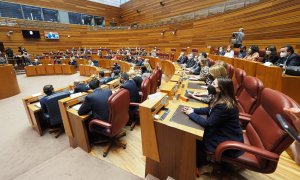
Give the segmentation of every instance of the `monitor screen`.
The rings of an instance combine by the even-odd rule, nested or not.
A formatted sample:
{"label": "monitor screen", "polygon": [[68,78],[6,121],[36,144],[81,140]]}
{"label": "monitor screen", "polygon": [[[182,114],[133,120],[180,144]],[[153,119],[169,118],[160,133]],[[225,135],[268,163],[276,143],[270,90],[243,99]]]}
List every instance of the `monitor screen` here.
{"label": "monitor screen", "polygon": [[24,38],[29,39],[39,39],[40,38],[40,34],[39,31],[29,30],[22,30],[22,34]]}
{"label": "monitor screen", "polygon": [[59,39],[59,35],[58,32],[46,31],[44,32],[45,38],[46,39]]}

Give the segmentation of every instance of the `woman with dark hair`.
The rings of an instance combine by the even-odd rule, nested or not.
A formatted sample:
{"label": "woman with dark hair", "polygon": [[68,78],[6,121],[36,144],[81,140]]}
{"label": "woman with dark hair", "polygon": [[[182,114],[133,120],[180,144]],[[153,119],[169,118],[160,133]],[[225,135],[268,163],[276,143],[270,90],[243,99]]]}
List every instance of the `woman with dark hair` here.
{"label": "woman with dark hair", "polygon": [[259,57],[259,49],[257,45],[252,45],[249,49],[247,54],[243,59],[251,61],[258,61]]}
{"label": "woman with dark hair", "polygon": [[268,62],[270,62],[274,64],[278,59],[277,51],[275,46],[270,46],[266,48],[266,54],[263,59],[263,63]]}
{"label": "woman with dark hair", "polygon": [[[216,149],[219,144],[225,141],[233,141],[244,142],[243,136],[242,129],[239,122],[239,114],[237,106],[237,101],[234,94],[233,82],[230,78],[219,77],[213,81],[212,86],[213,93],[215,94],[214,98],[209,106],[204,108],[197,108],[185,107],[181,110],[190,117],[189,118],[198,124],[204,127],[204,132],[203,141],[197,141],[197,167],[200,168],[200,172],[203,173],[208,172],[210,166],[205,166],[209,163],[207,159],[207,152],[214,153]],[[240,156],[243,152],[236,150],[228,150],[222,155],[234,158]],[[203,118],[201,115],[207,115],[207,118]]]}
{"label": "woman with dark hair", "polygon": [[243,58],[247,55],[246,46],[241,46],[240,49],[240,51],[237,57],[239,58]]}

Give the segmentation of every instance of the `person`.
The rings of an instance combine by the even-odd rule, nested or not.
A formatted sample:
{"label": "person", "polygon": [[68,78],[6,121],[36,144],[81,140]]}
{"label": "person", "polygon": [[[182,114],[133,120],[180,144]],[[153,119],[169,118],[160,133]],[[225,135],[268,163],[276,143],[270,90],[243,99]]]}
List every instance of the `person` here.
{"label": "person", "polygon": [[[146,58],[143,64],[143,65],[146,69],[147,72],[150,73],[152,72],[152,70],[151,66],[149,62],[149,60],[150,59]],[[144,71],[144,73],[145,73],[145,72]]]}
{"label": "person", "polygon": [[88,92],[89,88],[90,89],[88,85],[82,82],[81,82],[77,79],[75,80],[74,81],[74,93],[83,92]]}
{"label": "person", "polygon": [[[239,120],[239,114],[237,106],[237,101],[235,97],[234,92],[233,82],[230,78],[219,77],[213,81],[212,85],[216,93],[215,97],[209,107],[201,108],[193,108],[185,106],[182,110],[191,120],[200,125],[204,128],[204,135],[202,141],[197,141],[197,155],[196,153],[197,161],[197,167],[202,169],[199,171],[203,173],[203,171],[208,163],[207,159],[207,152],[214,153],[216,149],[219,144],[225,141],[235,141],[239,142],[244,143],[242,128],[241,128]],[[228,150],[223,153],[223,155],[232,158],[236,158],[244,153],[243,151],[235,150]],[[199,115],[207,115],[207,119],[203,117]]]}
{"label": "person", "polygon": [[38,59],[34,59],[34,62],[33,60],[32,65],[36,65],[35,66],[40,64],[40,63]]}
{"label": "person", "polygon": [[201,66],[200,61],[203,60],[207,60],[207,54],[204,52],[202,52],[198,58],[198,63],[195,63],[195,64],[192,68],[188,69],[190,74],[199,75],[201,70]]}
{"label": "person", "polygon": [[177,62],[180,64],[185,64],[187,62],[188,58],[189,57],[185,56],[184,52],[181,52],[179,57],[178,58]]}
{"label": "person", "polygon": [[290,45],[284,45],[280,50],[280,58],[275,64],[278,66],[284,67],[287,66],[300,66],[300,59],[299,55],[295,53],[293,47]]}
{"label": "person", "polygon": [[239,58],[243,58],[247,55],[246,46],[240,46],[240,51],[237,57]]}
{"label": "person", "polygon": [[[290,118],[292,121],[292,122],[298,133],[299,138],[300,136],[300,109],[298,108],[284,108],[284,110]],[[290,146],[291,150],[293,154],[293,158],[298,165],[300,165],[300,142],[299,144],[296,140],[295,143]]]}
{"label": "person", "polygon": [[259,57],[259,49],[257,45],[252,45],[249,49],[247,54],[243,59],[250,61],[258,61]]}
{"label": "person", "polygon": [[217,49],[219,49],[217,55],[222,56],[226,55],[225,54],[225,50],[224,52],[223,46],[221,46]]}
{"label": "person", "polygon": [[196,57],[191,53],[188,58],[188,60],[185,65],[186,68],[190,68],[194,66],[195,65],[197,60],[199,59]]}
{"label": "person", "polygon": [[46,103],[47,97],[53,94],[54,94],[54,89],[52,85],[45,85],[43,88],[43,92],[47,95],[43,97],[40,100],[41,109],[43,113],[45,120],[49,119],[48,110],[46,106]]}
{"label": "person", "polygon": [[278,58],[277,51],[275,46],[270,46],[266,48],[266,54],[263,58],[263,63],[269,62],[273,64],[277,62]]}
{"label": "person", "polygon": [[241,27],[238,32],[233,32],[232,35],[232,44],[234,48],[240,48],[242,46],[242,42],[245,36],[244,31],[243,27],[242,29]]}
{"label": "person", "polygon": [[[121,76],[121,77],[120,81],[122,85],[119,87],[122,88],[127,89],[129,91],[130,95],[130,102],[136,103],[140,103],[140,97],[139,93],[138,88],[134,80],[130,79],[129,80],[129,75],[127,73],[123,73]],[[135,109],[135,107],[130,107],[130,109]]]}
{"label": "person", "polygon": [[234,50],[233,50],[231,45],[228,45],[228,46],[224,55],[224,57],[233,58],[234,56]]}
{"label": "person", "polygon": [[111,78],[115,78],[119,76],[121,69],[120,65],[119,65],[115,62],[112,68]]}
{"label": "person", "polygon": [[101,119],[99,120],[105,121],[107,122],[109,118],[109,111],[108,100],[111,95],[112,95],[112,91],[109,89],[102,89],[99,87],[100,83],[98,79],[94,79],[89,82],[89,86],[93,91],[93,93],[87,95],[83,103],[79,109],[78,112],[79,115],[83,115],[88,114],[91,110],[92,114],[92,118]]}
{"label": "person", "polygon": [[97,51],[97,55],[98,57],[102,58],[102,48],[100,47]]}
{"label": "person", "polygon": [[100,71],[99,73],[99,77],[100,85],[105,84],[113,80],[113,78],[109,77],[104,77],[105,75],[104,71]]}
{"label": "person", "polygon": [[54,64],[61,64],[60,58],[59,60],[57,57],[56,55],[54,59]]}
{"label": "person", "polygon": [[88,61],[88,65],[90,66],[94,66],[94,64],[92,60],[90,58]]}
{"label": "person", "polygon": [[0,64],[5,64],[6,62],[4,55],[0,50]]}
{"label": "person", "polygon": [[157,51],[155,46],[151,51],[151,57],[156,57],[157,55]]}
{"label": "person", "polygon": [[141,57],[139,55],[135,61],[135,66],[142,66],[143,65],[143,61]]}
{"label": "person", "polygon": [[138,90],[139,91],[141,91],[141,85],[143,81],[143,78],[140,76],[136,76],[131,79],[136,83]]}
{"label": "person", "polygon": [[74,56],[71,56],[70,58],[69,65],[74,65],[76,69],[77,65],[77,62]]}

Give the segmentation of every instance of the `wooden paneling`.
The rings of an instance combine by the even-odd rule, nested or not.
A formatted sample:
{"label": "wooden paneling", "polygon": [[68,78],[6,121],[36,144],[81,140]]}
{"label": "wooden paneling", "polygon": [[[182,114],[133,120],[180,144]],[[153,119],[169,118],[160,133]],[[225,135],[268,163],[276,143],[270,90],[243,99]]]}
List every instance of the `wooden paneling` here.
{"label": "wooden paneling", "polygon": [[[225,2],[225,0],[200,0],[202,1],[196,0],[164,0],[165,5],[163,6],[160,5],[161,0],[153,0],[149,1],[145,0],[132,0],[122,5],[121,6],[121,13],[122,17],[121,20],[121,24],[129,25],[133,23],[138,23],[142,24],[149,23],[153,23],[153,21],[158,21],[162,19],[181,15],[193,12],[213,6],[217,4]],[[136,13],[138,9],[141,13]]]}
{"label": "wooden paneling", "polygon": [[[90,31],[84,26],[69,25],[69,30],[58,30],[60,36],[60,40],[47,40],[43,37],[38,40],[24,40],[21,33],[21,28],[5,27],[0,27],[0,38],[4,43],[5,47],[12,47],[16,53],[17,46],[22,45],[32,54],[40,53],[53,50],[63,50],[72,48],[85,47],[99,48],[100,47],[116,48],[123,47],[142,47],[146,48],[159,47],[161,52],[170,50],[170,48],[176,48],[179,52],[181,48],[191,47],[189,49],[195,48],[202,49],[208,46],[217,46],[229,44],[229,40],[232,32],[237,31],[239,27],[244,26],[246,35],[243,43],[247,46],[253,44],[257,44],[262,49],[269,45],[276,45],[278,49],[284,44],[289,44],[293,45],[295,49],[300,49],[300,0],[267,0],[257,3],[241,9],[214,16],[193,22],[189,22],[178,25],[171,25],[149,29],[131,30],[108,30]],[[13,36],[9,37],[6,35],[9,30],[14,30]],[[171,34],[173,29],[178,29],[176,35]],[[166,30],[163,37],[159,32]],[[41,33],[45,29],[40,29]]]}
{"label": "wooden paneling", "polygon": [[119,21],[120,13],[120,8],[106,5],[85,0],[8,0],[11,2],[22,4],[24,4],[41,7],[53,9],[62,10],[73,12],[83,13],[85,14],[101,16],[105,17],[105,20],[109,22],[113,17],[117,23]]}

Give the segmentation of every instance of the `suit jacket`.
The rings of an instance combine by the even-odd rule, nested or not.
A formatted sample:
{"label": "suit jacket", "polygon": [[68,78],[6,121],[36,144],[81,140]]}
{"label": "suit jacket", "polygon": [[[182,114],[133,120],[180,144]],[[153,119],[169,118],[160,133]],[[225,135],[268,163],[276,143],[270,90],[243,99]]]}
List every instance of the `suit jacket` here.
{"label": "suit jacket", "polygon": [[130,95],[130,102],[140,103],[140,97],[139,93],[138,88],[134,80],[130,80],[126,81],[122,86],[121,84],[121,88],[123,88],[129,91]]}
{"label": "suit jacket", "polygon": [[79,115],[84,115],[92,111],[92,115],[94,119],[95,118],[105,121],[108,121],[109,117],[109,111],[108,100],[111,95],[112,95],[112,91],[109,89],[103,89],[97,88],[99,89],[95,89],[93,93],[86,96],[86,97],[78,112]]}
{"label": "suit jacket", "polygon": [[[47,109],[46,105],[46,101],[48,96],[44,96],[44,98],[43,96],[40,100],[41,108],[43,115],[43,116],[45,120],[49,119],[48,109]],[[55,92],[49,95],[49,96],[55,94]]]}
{"label": "suit jacket", "polygon": [[[215,152],[215,150],[220,143],[231,140],[233,141],[244,142],[243,136],[242,129],[239,122],[238,109],[236,108],[230,109],[226,109],[225,104],[217,104],[213,109],[208,107],[204,108],[195,108],[193,113],[189,114],[189,117],[195,122],[203,127],[204,127],[204,133],[203,140],[205,149],[210,152]],[[225,154],[232,157],[236,157],[242,154],[240,151],[231,151]],[[206,119],[198,115],[207,115],[207,119]]]}
{"label": "suit jacket", "polygon": [[143,60],[136,60],[138,61],[134,64],[137,66],[142,66],[143,64]]}
{"label": "suit jacket", "polygon": [[291,54],[287,59],[286,62],[286,66],[300,66],[300,56],[295,53]]}
{"label": "suit jacket", "polygon": [[193,59],[189,60],[186,64],[186,68],[190,68],[194,66],[196,63],[197,62]]}
{"label": "suit jacket", "polygon": [[74,93],[83,92],[88,92],[89,88],[90,89],[88,85],[83,83],[81,83],[74,88]]}
{"label": "suit jacket", "polygon": [[188,58],[187,56],[181,56],[178,60],[177,62],[180,64],[185,64],[187,62]]}

